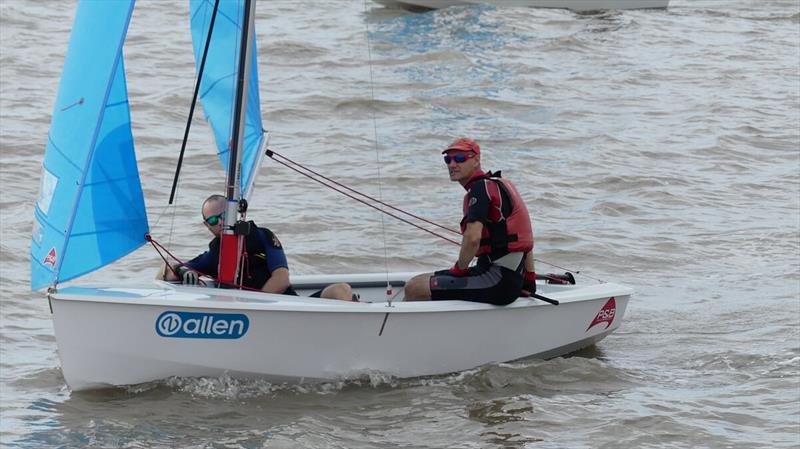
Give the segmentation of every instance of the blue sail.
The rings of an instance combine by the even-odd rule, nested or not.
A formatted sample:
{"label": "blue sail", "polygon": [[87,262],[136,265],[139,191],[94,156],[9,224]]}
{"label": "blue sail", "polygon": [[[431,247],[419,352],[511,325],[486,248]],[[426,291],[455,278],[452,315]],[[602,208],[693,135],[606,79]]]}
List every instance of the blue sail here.
{"label": "blue sail", "polygon": [[[242,0],[221,0],[219,5],[200,88],[199,97],[205,113],[207,122],[213,127],[218,155],[226,171],[228,167],[229,146],[232,136],[233,109],[235,104],[241,26],[244,5]],[[251,71],[249,79],[246,120],[244,135],[240,189],[242,196],[247,198],[261,159],[260,149],[264,136],[261,119],[255,37],[253,32]],[[190,0],[190,19],[196,65],[199,70],[207,38],[215,0]]]}
{"label": "blue sail", "polygon": [[107,265],[141,246],[149,229],[133,144],[122,49],[135,0],[81,1],[77,9],[45,151],[39,197],[35,209],[35,217],[31,248],[31,287],[35,290],[77,277]]}

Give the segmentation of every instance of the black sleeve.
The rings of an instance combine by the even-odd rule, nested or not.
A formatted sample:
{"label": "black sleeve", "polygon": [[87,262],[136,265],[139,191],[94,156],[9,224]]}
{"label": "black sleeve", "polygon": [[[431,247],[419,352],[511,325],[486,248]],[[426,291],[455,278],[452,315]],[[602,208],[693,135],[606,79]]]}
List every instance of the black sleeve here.
{"label": "black sleeve", "polygon": [[480,180],[473,185],[468,194],[468,209],[466,219],[466,223],[474,222],[478,221],[486,224],[488,221],[490,206],[490,198],[487,191],[486,184],[487,180]]}

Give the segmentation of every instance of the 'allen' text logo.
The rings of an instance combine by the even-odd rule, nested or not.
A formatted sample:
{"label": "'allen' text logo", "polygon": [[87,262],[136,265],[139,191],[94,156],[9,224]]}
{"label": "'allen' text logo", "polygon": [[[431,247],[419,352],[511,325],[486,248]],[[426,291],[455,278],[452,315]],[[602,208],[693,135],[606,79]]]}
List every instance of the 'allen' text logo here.
{"label": "'allen' text logo", "polygon": [[592,327],[601,323],[606,323],[606,330],[612,324],[615,316],[616,311],[616,307],[615,298],[611,297],[597,314],[587,328],[587,331],[592,328]]}
{"label": "'allen' text logo", "polygon": [[241,314],[208,313],[194,312],[165,311],[156,320],[155,327],[157,334],[163,337],[182,338],[238,339],[248,331],[249,321],[246,315]]}

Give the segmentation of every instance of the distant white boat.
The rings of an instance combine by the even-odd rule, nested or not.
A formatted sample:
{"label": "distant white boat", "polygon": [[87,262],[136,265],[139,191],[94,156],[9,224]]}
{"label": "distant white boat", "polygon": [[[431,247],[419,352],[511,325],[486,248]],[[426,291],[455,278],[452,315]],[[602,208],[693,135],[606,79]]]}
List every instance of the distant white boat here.
{"label": "distant white boat", "polygon": [[412,10],[419,9],[437,9],[462,5],[485,4],[507,7],[527,7],[567,9],[578,12],[605,10],[650,9],[664,9],[668,7],[669,0],[374,0],[375,2],[388,7],[408,9]]}

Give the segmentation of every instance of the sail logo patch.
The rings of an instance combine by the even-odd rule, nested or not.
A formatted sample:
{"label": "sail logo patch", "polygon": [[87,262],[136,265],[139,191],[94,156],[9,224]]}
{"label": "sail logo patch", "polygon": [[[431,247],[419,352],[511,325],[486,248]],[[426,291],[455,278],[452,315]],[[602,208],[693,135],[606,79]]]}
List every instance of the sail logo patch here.
{"label": "sail logo patch", "polygon": [[596,325],[602,323],[606,323],[606,330],[612,324],[616,313],[616,307],[615,298],[611,297],[601,309],[594,318],[589,325],[586,330],[587,331]]}
{"label": "sail logo patch", "polygon": [[45,257],[43,261],[44,266],[50,264],[53,268],[55,266],[57,258],[57,255],[55,247],[52,247],[48,253]]}
{"label": "sail logo patch", "polygon": [[42,169],[42,173],[39,196],[37,203],[40,210],[47,216],[52,199],[58,183],[58,178],[49,171],[43,166]]}
{"label": "sail logo patch", "polygon": [[165,311],[157,317],[155,324],[155,330],[159,336],[173,338],[233,339],[237,339],[245,335],[249,327],[249,320],[246,315],[242,314]]}
{"label": "sail logo patch", "polygon": [[37,245],[41,245],[43,237],[43,231],[38,219],[33,221],[32,231],[31,232],[33,240]]}

